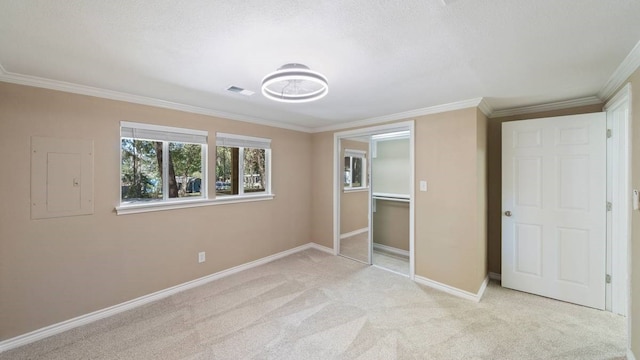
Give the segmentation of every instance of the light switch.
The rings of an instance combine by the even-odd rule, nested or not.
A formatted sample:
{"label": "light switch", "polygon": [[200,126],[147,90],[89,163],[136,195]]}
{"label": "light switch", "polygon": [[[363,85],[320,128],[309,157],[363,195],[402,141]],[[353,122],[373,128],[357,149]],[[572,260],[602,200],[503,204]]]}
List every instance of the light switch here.
{"label": "light switch", "polygon": [[425,180],[421,180],[420,183],[420,191],[425,192],[427,191],[427,182]]}
{"label": "light switch", "polygon": [[635,189],[633,189],[633,210],[639,210],[640,208],[640,194],[639,190]]}

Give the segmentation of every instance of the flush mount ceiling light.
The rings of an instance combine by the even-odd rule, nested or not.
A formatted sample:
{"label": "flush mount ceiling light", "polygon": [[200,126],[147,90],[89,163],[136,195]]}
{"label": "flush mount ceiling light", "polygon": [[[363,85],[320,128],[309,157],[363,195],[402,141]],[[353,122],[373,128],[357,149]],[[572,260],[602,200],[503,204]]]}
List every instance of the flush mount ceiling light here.
{"label": "flush mount ceiling light", "polygon": [[274,72],[266,76],[262,82],[262,92],[265,97],[277,101],[291,103],[303,103],[317,100],[327,95],[328,91],[328,83],[326,78],[321,74],[311,70],[306,65],[291,63],[284,65]]}

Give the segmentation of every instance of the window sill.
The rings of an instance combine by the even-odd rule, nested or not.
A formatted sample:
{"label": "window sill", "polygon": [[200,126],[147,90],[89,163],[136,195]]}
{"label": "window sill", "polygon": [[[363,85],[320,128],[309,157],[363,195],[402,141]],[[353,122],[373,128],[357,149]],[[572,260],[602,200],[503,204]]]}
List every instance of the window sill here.
{"label": "window sill", "polygon": [[344,193],[357,192],[361,192],[368,191],[369,189],[369,187],[358,187],[356,188],[344,188],[343,191]]}
{"label": "window sill", "polygon": [[182,201],[178,201],[138,204],[132,204],[117,206],[115,209],[117,215],[124,215],[160,211],[198,207],[219,205],[228,204],[250,202],[271,200],[276,196],[273,194],[260,194],[258,195],[242,195],[228,196],[211,199],[205,199]]}

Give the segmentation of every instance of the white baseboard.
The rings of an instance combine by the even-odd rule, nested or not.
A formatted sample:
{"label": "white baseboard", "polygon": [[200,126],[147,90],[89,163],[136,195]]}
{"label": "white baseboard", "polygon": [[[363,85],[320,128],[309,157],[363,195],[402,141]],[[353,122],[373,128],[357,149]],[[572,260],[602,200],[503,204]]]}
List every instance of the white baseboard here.
{"label": "white baseboard", "polygon": [[415,275],[413,280],[420,284],[439,290],[458,297],[473,301],[478,302],[480,301],[486,289],[489,280],[489,276],[485,277],[485,278],[478,291],[476,294],[463,290],[435,281],[426,278],[418,275]]}
{"label": "white baseboard", "polygon": [[626,353],[627,360],[636,360],[636,356],[635,358],[633,351],[631,349],[627,349],[627,355]]}
{"label": "white baseboard", "polygon": [[103,309],[64,321],[9,339],[0,342],[0,353],[43,339],[86,324],[156,301],[178,293],[242,271],[250,269],[307,249],[316,249],[333,255],[333,249],[314,243],[310,243],[243,264],[209,275],[140,297]]}
{"label": "white baseboard", "polygon": [[309,248],[312,248],[329,254],[334,255],[334,249],[312,242],[308,244]]}
{"label": "white baseboard", "polygon": [[488,275],[490,280],[494,280],[501,281],[501,274],[496,273],[492,272],[489,272]]}
{"label": "white baseboard", "polygon": [[374,242],[373,247],[374,249],[393,254],[409,258],[411,256],[410,255],[409,251],[404,250],[397,248],[381,244],[375,243]]}
{"label": "white baseboard", "polygon": [[340,235],[340,239],[342,239],[353,236],[361,234],[366,232],[369,230],[366,226],[365,228],[363,228],[346,233]]}

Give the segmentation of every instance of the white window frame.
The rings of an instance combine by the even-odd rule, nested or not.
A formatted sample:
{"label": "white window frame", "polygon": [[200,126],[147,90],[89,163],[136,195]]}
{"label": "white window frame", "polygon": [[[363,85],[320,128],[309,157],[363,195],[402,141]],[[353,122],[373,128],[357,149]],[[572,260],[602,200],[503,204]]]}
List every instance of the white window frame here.
{"label": "white window frame", "polygon": [[[119,186],[119,206],[116,210],[128,208],[157,206],[163,204],[169,204],[195,202],[207,199],[208,189],[207,190],[208,158],[208,131],[155,125],[151,124],[121,121],[120,126],[120,157],[119,176],[122,177],[122,138],[129,138],[148,141],[162,141],[163,145],[163,161],[162,166],[163,194],[163,198],[154,200],[143,204],[141,203],[122,201],[122,186]],[[169,162],[167,161],[169,156],[169,142],[202,145],[201,156],[202,172],[201,179],[201,195],[197,197],[181,198],[169,198],[169,194],[167,190],[169,186],[169,180],[168,176],[169,168]]]}
{"label": "white window frame", "polygon": [[[271,139],[218,132],[216,134],[216,146],[235,147],[239,149],[238,177],[238,194],[219,196],[216,194],[216,200],[228,200],[241,198],[264,197],[273,197],[272,190],[271,151]],[[244,148],[256,148],[265,150],[265,175],[266,179],[261,179],[265,184],[265,191],[249,194],[244,193]]]}
{"label": "white window frame", "polygon": [[[349,186],[344,186],[344,180],[343,183],[344,191],[352,191],[368,189],[368,183],[367,162],[366,151],[350,149],[345,149],[344,154],[343,161],[345,157],[349,157],[350,159],[351,182],[350,182]],[[362,161],[362,182],[361,186],[353,186],[353,158],[360,158]]]}

